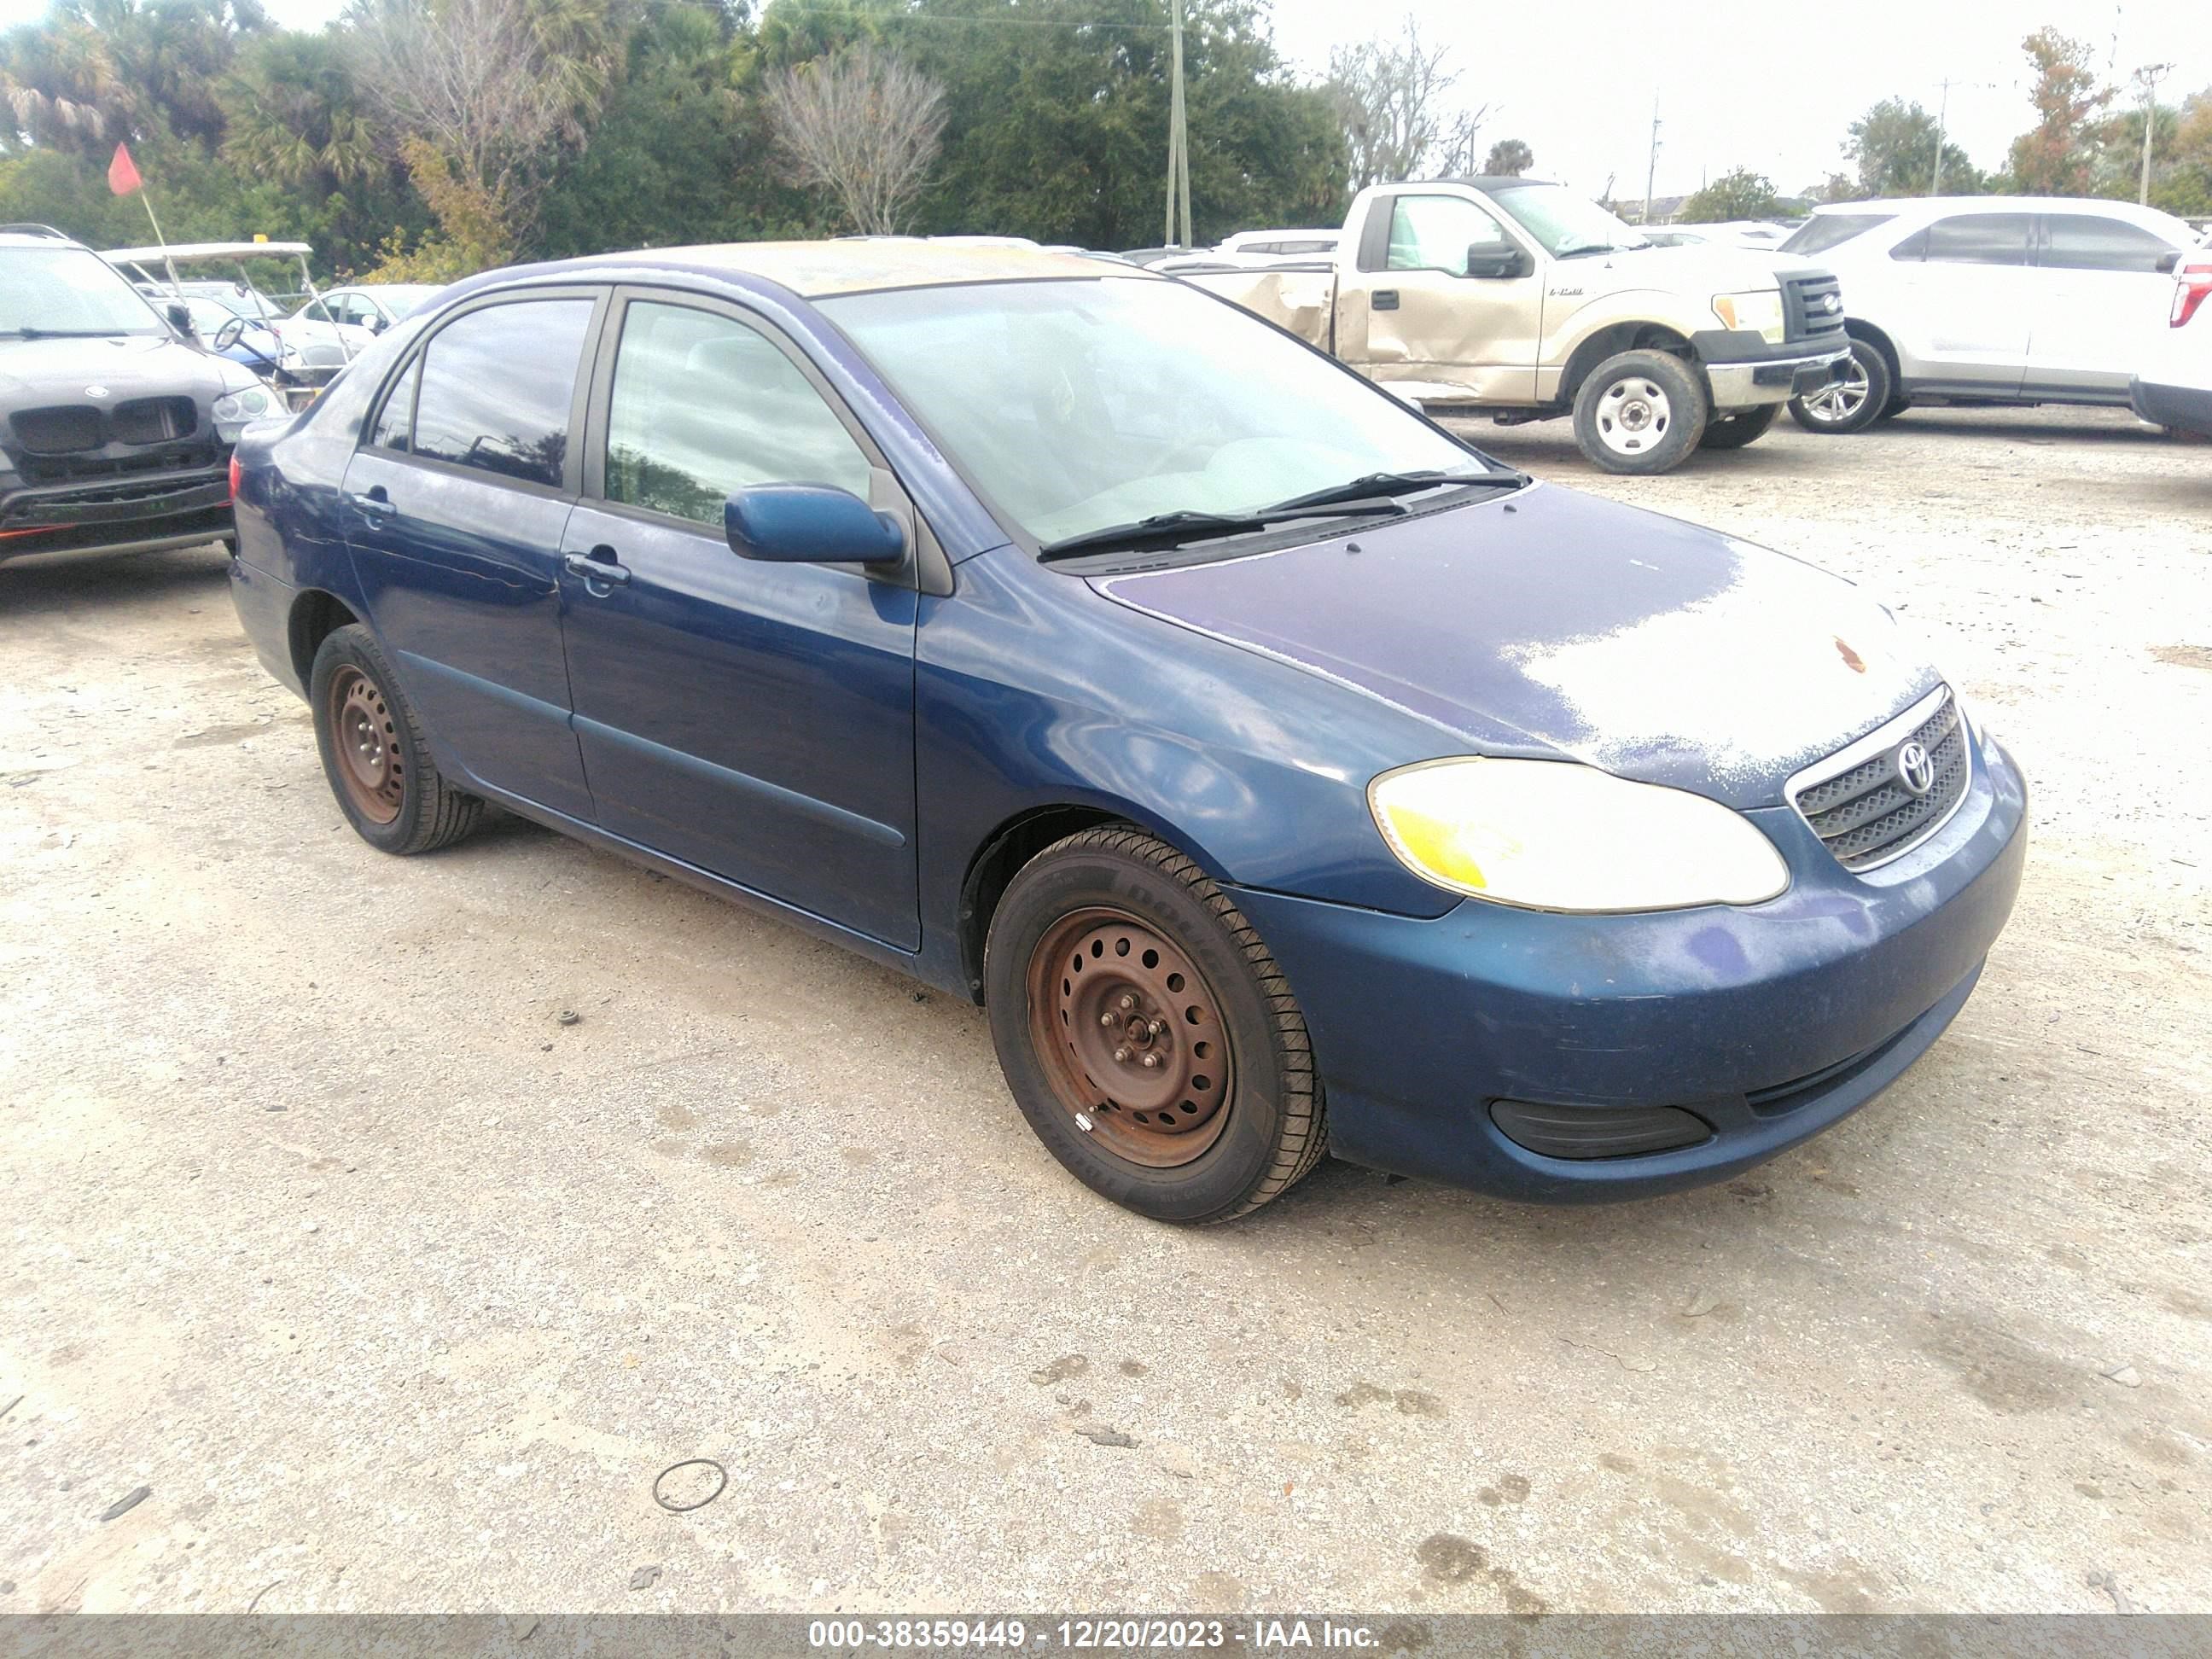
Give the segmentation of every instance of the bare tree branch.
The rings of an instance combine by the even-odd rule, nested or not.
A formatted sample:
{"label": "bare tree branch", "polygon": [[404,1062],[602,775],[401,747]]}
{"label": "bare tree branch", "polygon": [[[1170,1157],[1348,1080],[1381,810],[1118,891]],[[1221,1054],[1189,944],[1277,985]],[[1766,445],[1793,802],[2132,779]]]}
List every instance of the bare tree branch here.
{"label": "bare tree branch", "polygon": [[1488,106],[1453,110],[1449,97],[1461,76],[1449,64],[1449,48],[1424,44],[1416,21],[1408,15],[1399,40],[1338,46],[1330,56],[1328,86],[1335,96],[1350,150],[1354,189],[1435,172],[1472,173],[1479,158],[1475,142]]}
{"label": "bare tree branch", "polygon": [[936,156],[945,121],[942,88],[896,56],[865,43],[787,71],[770,83],[767,97],[778,141],[792,159],[800,182],[835,191],[848,222],[861,234],[895,234],[923,187]]}

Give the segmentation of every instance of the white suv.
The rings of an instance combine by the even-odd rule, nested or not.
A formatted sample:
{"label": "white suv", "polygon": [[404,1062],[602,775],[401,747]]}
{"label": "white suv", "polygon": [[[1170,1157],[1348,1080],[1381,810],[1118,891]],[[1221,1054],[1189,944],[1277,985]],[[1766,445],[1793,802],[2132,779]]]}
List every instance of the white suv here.
{"label": "white suv", "polygon": [[2166,330],[2130,386],[2130,402],[2139,418],[2170,429],[2212,436],[2212,242],[2184,258],[2173,287]]}
{"label": "white suv", "polygon": [[2130,375],[2150,357],[2174,270],[2197,238],[2185,221],[2154,210],[2101,199],[1989,197],[1875,201],[1820,208],[1782,246],[1783,254],[1818,258],[1841,279],[1853,349],[1847,374],[1830,386],[1792,401],[1792,416],[1808,431],[1853,433],[1917,403],[2128,404]]}

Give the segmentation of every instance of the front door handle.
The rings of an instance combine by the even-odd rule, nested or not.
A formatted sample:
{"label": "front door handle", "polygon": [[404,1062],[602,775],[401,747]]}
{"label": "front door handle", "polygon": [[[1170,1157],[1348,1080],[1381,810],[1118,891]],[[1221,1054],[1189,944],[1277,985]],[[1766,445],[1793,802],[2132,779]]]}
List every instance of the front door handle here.
{"label": "front door handle", "polygon": [[1370,302],[1372,309],[1377,311],[1394,311],[1399,308],[1400,300],[1399,291],[1393,289],[1380,289],[1373,291]]}
{"label": "front door handle", "polygon": [[587,590],[596,597],[605,597],[614,586],[627,584],[631,579],[631,572],[618,562],[612,549],[603,545],[593,549],[590,555],[571,552],[563,556],[564,569],[586,581]]}

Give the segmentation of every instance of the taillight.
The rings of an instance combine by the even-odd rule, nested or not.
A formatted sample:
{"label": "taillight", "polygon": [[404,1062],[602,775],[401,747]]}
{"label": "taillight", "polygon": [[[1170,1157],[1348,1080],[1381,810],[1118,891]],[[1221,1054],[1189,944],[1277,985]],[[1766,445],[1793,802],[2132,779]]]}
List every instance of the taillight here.
{"label": "taillight", "polygon": [[2172,326],[2178,328],[2186,325],[2212,292],[2212,261],[2194,261],[2182,267],[2179,274],[2170,321]]}
{"label": "taillight", "polygon": [[234,502],[238,497],[241,477],[241,468],[240,460],[234,453],[228,463],[228,483],[230,500]]}

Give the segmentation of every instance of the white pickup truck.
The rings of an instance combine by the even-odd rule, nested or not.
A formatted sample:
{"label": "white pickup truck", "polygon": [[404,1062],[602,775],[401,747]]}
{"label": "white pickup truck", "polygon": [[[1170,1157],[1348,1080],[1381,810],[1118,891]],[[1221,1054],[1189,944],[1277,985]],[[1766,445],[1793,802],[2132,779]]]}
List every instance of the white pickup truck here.
{"label": "white pickup truck", "polygon": [[1757,440],[1792,397],[1820,390],[1846,364],[1848,348],[1840,285],[1826,268],[1716,246],[1656,246],[1601,208],[1558,185],[1511,177],[1374,185],[1354,198],[1334,259],[1280,262],[1264,268],[1192,259],[1162,266],[1297,334],[1435,416],[1490,415],[1503,425],[1571,415],[1580,449],[1598,466],[1619,473],[1663,473],[1698,448],[1736,448]]}

